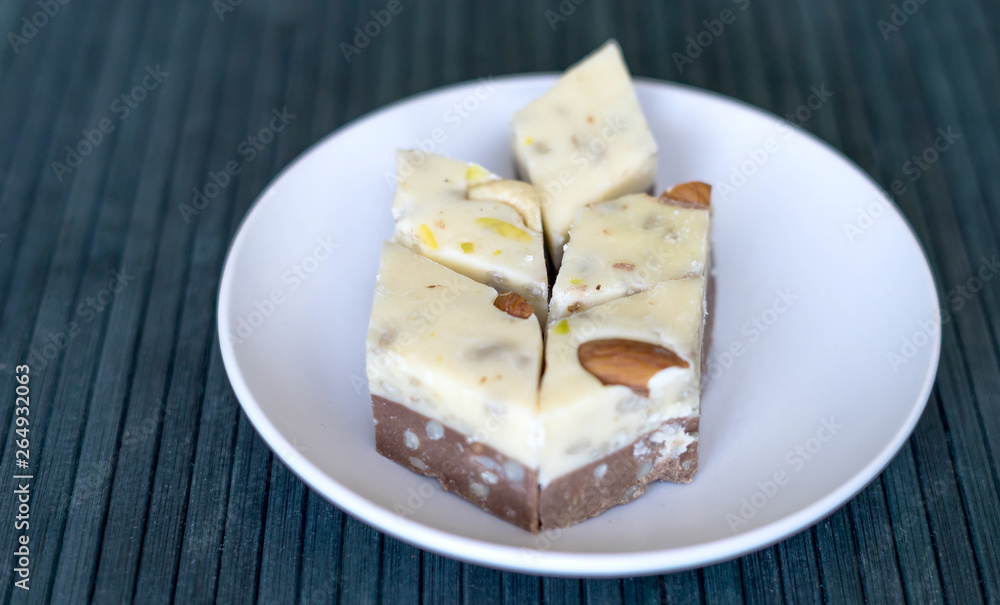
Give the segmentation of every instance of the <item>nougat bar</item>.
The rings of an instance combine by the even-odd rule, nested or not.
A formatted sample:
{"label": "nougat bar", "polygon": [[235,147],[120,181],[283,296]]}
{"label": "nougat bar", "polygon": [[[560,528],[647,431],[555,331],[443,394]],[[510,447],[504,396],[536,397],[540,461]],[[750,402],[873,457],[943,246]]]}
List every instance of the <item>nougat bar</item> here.
{"label": "nougat bar", "polygon": [[643,291],[663,281],[706,275],[709,256],[710,214],[710,186],[698,181],[675,186],[658,197],[640,193],[583,207],[576,215],[565,250],[562,264],[553,287],[548,320],[553,321],[609,301]]}
{"label": "nougat bar", "polygon": [[567,234],[576,211],[584,205],[650,190],[654,182],[657,153],[657,146],[644,117],[620,48],[616,42],[610,41],[566,71],[550,90],[515,114],[512,123],[511,142],[520,175],[537,187],[542,197],[541,208],[547,242],[555,267],[559,267]]}
{"label": "nougat bar", "polygon": [[542,355],[542,335],[530,305],[515,293],[501,293],[396,244],[384,243],[367,338],[366,367],[373,408],[376,448],[382,455],[416,472],[439,479],[444,488],[529,531],[538,530],[537,455],[542,436],[537,414],[538,389]]}
{"label": "nougat bar", "polygon": [[544,324],[547,313],[548,283],[538,193],[532,185],[519,181],[503,179],[476,164],[418,151],[400,151],[397,155],[398,182],[393,207],[396,223],[394,241],[479,282],[502,290],[515,292],[528,301],[535,311],[537,319]]}
{"label": "nougat bar", "polygon": [[699,277],[662,282],[642,292],[584,310],[549,324],[539,407],[545,438],[539,453],[540,526],[543,530],[571,525],[640,496],[652,480],[688,483],[696,472],[700,401],[701,353],[705,312],[705,278]]}

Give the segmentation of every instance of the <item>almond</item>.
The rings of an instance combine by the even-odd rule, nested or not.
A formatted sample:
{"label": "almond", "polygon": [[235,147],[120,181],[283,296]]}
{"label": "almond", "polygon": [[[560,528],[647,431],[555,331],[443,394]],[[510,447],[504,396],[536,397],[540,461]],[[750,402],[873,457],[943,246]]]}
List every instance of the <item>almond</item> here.
{"label": "almond", "polygon": [[690,364],[675,353],[661,346],[651,343],[625,339],[602,339],[584,342],[578,349],[578,360],[584,368],[606,385],[622,385],[629,388],[638,395],[645,397],[649,396],[648,382],[653,375],[665,368],[674,367],[687,368]]}
{"label": "almond", "polygon": [[531,317],[534,311],[530,304],[523,297],[516,293],[512,292],[503,292],[494,300],[494,306],[499,309],[514,317],[524,319]]}
{"label": "almond", "polygon": [[661,202],[671,204],[692,208],[700,208],[702,209],[710,207],[711,190],[711,186],[705,183],[696,181],[689,182],[677,185],[668,190],[664,191],[659,198]]}

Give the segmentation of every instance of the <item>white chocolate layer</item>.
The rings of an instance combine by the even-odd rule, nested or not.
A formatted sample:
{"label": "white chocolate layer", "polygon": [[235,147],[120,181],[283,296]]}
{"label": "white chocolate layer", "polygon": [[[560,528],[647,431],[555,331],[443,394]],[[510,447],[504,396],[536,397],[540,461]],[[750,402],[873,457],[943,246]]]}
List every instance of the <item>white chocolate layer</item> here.
{"label": "white chocolate layer", "polygon": [[[706,309],[704,277],[668,281],[635,295],[615,300],[550,324],[546,344],[546,364],[540,394],[539,407],[546,440],[539,455],[539,478],[542,485],[630,444],[670,419],[690,417],[699,414],[702,334]],[[581,365],[578,356],[578,347],[588,341],[608,338],[633,340],[657,344],[674,352],[688,363],[688,368],[670,367],[657,372],[648,382],[649,397],[639,396],[626,386],[604,384]]]}
{"label": "white chocolate layer", "polygon": [[654,183],[657,146],[643,115],[619,46],[612,40],[567,70],[552,89],[514,115],[512,126],[512,147],[521,174],[537,187],[542,196],[542,214],[550,253],[557,269],[560,264],[567,233],[576,211],[584,205],[649,190]]}
{"label": "white chocolate layer", "polygon": [[[517,191],[531,185],[502,180],[478,165],[420,152],[400,151],[398,155],[399,178],[393,209],[397,221],[394,241],[481,283],[519,294],[530,303],[543,326],[547,313],[548,285],[542,234],[528,227],[522,214],[533,200]],[[491,188],[499,199],[512,190],[518,193],[512,200],[467,199],[470,180],[473,184],[491,183],[490,187],[477,190],[477,197],[488,196]],[[513,185],[503,191],[504,182]]]}
{"label": "white chocolate layer", "polygon": [[549,313],[550,322],[609,301],[646,290],[663,281],[705,276],[709,246],[710,212],[708,208],[696,208],[667,203],[646,194],[636,194],[582,208],[578,213],[571,229],[562,264],[552,291]]}
{"label": "white chocolate layer", "polygon": [[460,202],[467,199],[468,177],[472,176],[478,181],[500,180],[499,176],[474,163],[462,161],[417,150],[397,150],[397,184],[393,204],[393,216],[397,219],[406,214],[413,208],[426,206],[430,202]]}
{"label": "white chocolate layer", "polygon": [[[493,306],[496,291],[388,241],[383,247],[367,340],[366,369],[371,393],[405,406],[535,469],[537,462],[537,450],[541,437],[537,413],[538,386],[542,351],[542,336],[536,320],[516,318]],[[426,431],[408,441],[417,450],[421,439],[439,439],[444,433],[429,424]]]}

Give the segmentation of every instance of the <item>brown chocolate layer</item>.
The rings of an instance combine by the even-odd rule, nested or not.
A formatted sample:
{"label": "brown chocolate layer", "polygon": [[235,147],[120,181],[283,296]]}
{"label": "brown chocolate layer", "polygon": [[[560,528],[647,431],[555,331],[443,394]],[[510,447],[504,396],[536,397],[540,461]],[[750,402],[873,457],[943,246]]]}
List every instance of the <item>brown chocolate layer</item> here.
{"label": "brown chocolate layer", "polygon": [[[697,470],[698,441],[693,442],[680,455],[656,461],[664,444],[652,441],[653,434],[665,428],[679,427],[689,434],[698,435],[699,416],[670,420],[633,443],[551,482],[539,491],[537,473],[485,444],[471,441],[460,433],[439,423],[432,429],[427,429],[431,419],[400,404],[372,395],[377,452],[417,473],[438,479],[444,489],[457,494],[498,517],[534,533],[541,530],[566,527],[595,516],[616,505],[630,502],[643,494],[648,484],[655,480],[689,484]],[[643,453],[636,457],[637,448]]]}
{"label": "brown chocolate layer", "polygon": [[483,443],[471,441],[464,435],[400,404],[372,395],[376,448],[380,454],[418,473],[438,479],[444,489],[457,494],[498,517],[534,533],[538,533],[538,485],[537,470],[530,469]]}
{"label": "brown chocolate layer", "polygon": [[[654,442],[651,437],[658,431],[652,431],[633,443],[551,482],[540,491],[540,526],[543,530],[566,527],[595,516],[614,506],[632,501],[642,495],[649,483],[655,480],[689,484],[697,469],[698,440],[691,444],[678,456],[669,457],[656,462],[663,444]],[[696,416],[668,421],[657,430],[674,426],[683,428],[686,433],[697,435],[700,417]],[[637,448],[643,453],[637,456],[635,452]]]}

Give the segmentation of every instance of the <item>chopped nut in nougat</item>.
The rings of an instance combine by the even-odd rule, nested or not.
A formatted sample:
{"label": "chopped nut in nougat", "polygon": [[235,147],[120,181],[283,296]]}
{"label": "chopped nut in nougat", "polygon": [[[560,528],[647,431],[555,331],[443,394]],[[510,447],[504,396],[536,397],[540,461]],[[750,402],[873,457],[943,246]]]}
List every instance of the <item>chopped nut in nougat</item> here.
{"label": "chopped nut in nougat", "polygon": [[546,342],[545,363],[539,406],[545,438],[539,454],[540,524],[542,529],[568,526],[639,496],[653,479],[688,483],[696,472],[700,395],[701,353],[705,312],[705,278],[699,277],[662,282],[630,297],[620,298],[550,323]]}
{"label": "chopped nut in nougat", "polygon": [[[640,292],[664,281],[705,275],[709,256],[710,209],[708,204],[709,186],[702,183],[685,183],[666,192],[658,198],[643,194],[635,194],[585,207],[579,211],[570,232],[561,267],[552,290],[549,320],[554,321],[614,299]],[[704,198],[703,203],[691,201]]]}
{"label": "chopped nut in nougat", "polygon": [[532,306],[539,321],[544,324],[547,313],[548,284],[537,192],[530,184],[500,178],[478,165],[417,151],[399,151],[398,156],[398,183],[393,209],[397,221],[394,241],[481,283],[519,294]]}
{"label": "chopped nut in nougat", "polygon": [[376,424],[376,447],[381,454],[410,469],[439,479],[445,489],[456,493],[504,519],[531,531],[537,531],[537,450],[541,433],[536,411],[543,339],[537,321],[527,312],[531,308],[517,295],[507,295],[498,304],[498,292],[396,244],[384,243],[367,340],[366,368]]}
{"label": "chopped nut in nougat", "polygon": [[549,250],[555,266],[559,268],[567,233],[576,211],[584,205],[620,197],[627,194],[647,191],[653,187],[657,153],[657,145],[646,123],[619,46],[615,41],[610,42],[567,70],[551,90],[515,114],[512,125],[512,145],[520,174],[535,185],[542,197],[541,208]]}

